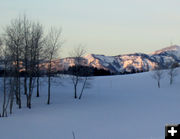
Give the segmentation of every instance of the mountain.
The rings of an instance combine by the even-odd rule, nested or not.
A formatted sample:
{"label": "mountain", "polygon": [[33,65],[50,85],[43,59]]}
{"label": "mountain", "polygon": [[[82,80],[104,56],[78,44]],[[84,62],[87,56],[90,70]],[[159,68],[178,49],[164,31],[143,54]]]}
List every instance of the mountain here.
{"label": "mountain", "polygon": [[180,56],[180,46],[176,45],[172,45],[172,46],[167,47],[156,51],[152,53],[152,55],[163,54],[173,54],[177,56]]}
{"label": "mountain", "polygon": [[[160,66],[162,68],[166,68],[175,62],[180,63],[180,46],[174,45],[173,46],[167,47],[149,54],[140,53],[128,54],[121,55],[115,56],[109,56],[94,54],[90,54],[85,56],[83,61],[83,65],[86,66],[92,66],[99,69],[103,69],[108,70],[114,73],[125,73],[140,72],[153,70],[156,66]],[[58,59],[53,61],[52,63],[53,65],[53,69],[57,71],[60,70],[67,70],[69,67],[74,65],[74,60],[73,56],[68,58]],[[45,62],[44,64],[44,68],[46,66]]]}

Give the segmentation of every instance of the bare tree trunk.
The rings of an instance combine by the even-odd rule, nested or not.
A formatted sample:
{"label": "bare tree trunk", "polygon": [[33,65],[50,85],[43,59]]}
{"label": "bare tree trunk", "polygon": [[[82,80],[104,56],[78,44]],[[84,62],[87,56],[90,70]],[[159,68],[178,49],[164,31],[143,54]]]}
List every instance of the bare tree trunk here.
{"label": "bare tree trunk", "polygon": [[27,106],[30,110],[31,108],[31,103],[32,89],[32,77],[30,75],[29,80],[29,88],[28,92],[26,96],[27,102]]}
{"label": "bare tree trunk", "polygon": [[29,94],[28,101],[28,108],[31,109],[31,94]]}
{"label": "bare tree trunk", "polygon": [[20,78],[19,71],[20,67],[19,69],[20,65],[19,67],[19,48],[15,48],[17,49],[16,52],[17,50],[16,54],[17,52],[16,61],[16,76],[15,74],[17,82],[16,83],[16,88],[17,100],[19,108],[20,110],[21,108],[21,99],[20,86]]}
{"label": "bare tree trunk", "polygon": [[[11,97],[13,97],[14,89],[14,79],[12,82],[12,77],[8,77],[8,82],[6,81],[7,79],[6,70],[6,66],[5,64],[4,73],[4,78],[3,82],[4,86],[3,84],[4,88],[4,95],[3,106],[3,110],[2,117],[7,117],[7,108],[9,104],[10,101],[10,115],[12,112],[12,104],[11,102],[13,98]],[[9,94],[6,93],[9,92]]]}
{"label": "bare tree trunk", "polygon": [[74,97],[76,100],[77,96],[77,85],[74,85]]}
{"label": "bare tree trunk", "polygon": [[10,110],[10,114],[12,114],[12,111],[14,99],[14,94],[15,88],[14,90],[15,85],[15,81],[13,77],[11,77],[10,86],[10,92],[9,96],[10,100],[10,104],[9,108]]}
{"label": "bare tree trunk", "polygon": [[51,87],[51,78],[49,74],[48,79],[48,99],[47,104],[50,104],[50,93],[51,89],[50,91]]}
{"label": "bare tree trunk", "polygon": [[20,84],[21,86],[20,81],[20,77],[19,75],[18,82],[18,91],[19,95],[18,93],[19,99],[19,109],[21,109],[21,91],[20,88],[21,90],[20,86],[21,88]]}
{"label": "bare tree trunk", "polygon": [[16,77],[16,94],[15,92],[16,98],[16,103],[19,107],[20,109],[21,107],[21,100],[20,96],[21,98],[20,94],[19,83],[19,79],[20,78]]}
{"label": "bare tree trunk", "polygon": [[19,105],[19,101],[18,90],[18,82],[16,77],[15,76],[16,80],[15,78],[16,86],[15,94],[16,98],[16,104]]}
{"label": "bare tree trunk", "polygon": [[157,81],[158,87],[159,89],[160,87],[160,82],[163,77],[163,72],[162,68],[158,65],[156,65],[153,76],[152,77]]}
{"label": "bare tree trunk", "polygon": [[48,62],[49,65],[48,66],[47,73],[48,71],[48,97],[47,104],[50,104],[50,99],[51,95],[50,97],[51,89],[51,80],[52,68],[51,70],[52,66],[51,68],[52,64],[52,59],[56,58],[58,53],[57,53],[59,49],[61,46],[60,38],[61,34],[61,30],[59,30],[51,28],[50,32],[48,34],[46,41],[47,58]]}
{"label": "bare tree trunk", "polygon": [[6,70],[6,66],[5,65],[4,74],[3,84],[4,88],[4,95],[3,104],[3,108],[2,117],[5,117],[6,109],[5,110],[6,100],[6,75],[5,74]]}
{"label": "bare tree trunk", "polygon": [[29,82],[29,92],[27,96],[27,106],[30,110],[31,108],[31,96],[32,90],[31,92],[32,84],[32,77],[30,77]]}
{"label": "bare tree trunk", "polygon": [[48,72],[48,99],[47,104],[50,104],[50,100],[51,86],[51,65],[52,67],[51,63],[52,65],[51,61],[52,63],[52,57],[51,57],[49,62],[49,66],[48,69],[49,67]]}
{"label": "bare tree trunk", "polygon": [[[27,75],[25,75],[24,80],[24,93],[26,96],[27,92]],[[25,74],[27,74],[26,72]]]}
{"label": "bare tree trunk", "polygon": [[73,132],[72,131],[73,139],[75,139],[75,133]]}
{"label": "bare tree trunk", "polygon": [[160,81],[158,81],[158,88],[160,88]]}
{"label": "bare tree trunk", "polygon": [[39,97],[39,76],[38,74],[37,81],[37,93],[36,97]]}
{"label": "bare tree trunk", "polygon": [[86,77],[84,81],[83,86],[81,90],[81,92],[79,98],[80,99],[81,99],[84,89],[86,85],[87,77]]}
{"label": "bare tree trunk", "polygon": [[12,110],[13,106],[14,96],[13,91],[10,96],[11,97],[10,100],[10,114],[12,114]]}
{"label": "bare tree trunk", "polygon": [[173,78],[171,74],[170,79],[170,84],[171,86],[173,82]]}
{"label": "bare tree trunk", "polygon": [[[77,96],[77,87],[79,82],[79,78],[76,74],[75,77],[75,78],[73,82],[74,86],[74,97],[76,100]],[[73,78],[74,78],[74,77],[73,76]]]}
{"label": "bare tree trunk", "polygon": [[[9,83],[9,93],[7,102],[5,108],[5,115],[7,118],[7,108],[9,104],[9,103],[11,100],[11,95],[13,94],[14,88],[13,90],[14,86],[14,82],[13,84],[12,79],[10,76]],[[12,110],[10,108],[10,114],[12,114]]]}
{"label": "bare tree trunk", "polygon": [[39,78],[40,74],[39,61],[39,57],[40,53],[38,49],[37,51],[37,61],[36,70],[37,82],[36,81],[37,86],[37,90],[36,94],[37,92],[36,97],[37,97],[41,96],[39,94]]}
{"label": "bare tree trunk", "polygon": [[80,78],[76,77],[76,81],[74,83],[74,97],[76,100],[77,96],[77,87],[79,79]]}

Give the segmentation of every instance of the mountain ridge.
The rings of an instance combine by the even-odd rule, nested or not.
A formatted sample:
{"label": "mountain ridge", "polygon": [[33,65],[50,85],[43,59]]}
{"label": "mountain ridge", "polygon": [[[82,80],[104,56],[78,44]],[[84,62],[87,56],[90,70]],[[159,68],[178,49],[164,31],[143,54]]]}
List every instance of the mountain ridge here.
{"label": "mountain ridge", "polygon": [[[101,54],[90,54],[86,55],[83,57],[84,59],[82,64],[85,66],[91,66],[95,68],[107,70],[111,71],[113,73],[126,73],[143,72],[153,70],[155,69],[155,67],[159,66],[162,68],[168,68],[172,63],[177,62],[175,63],[180,63],[180,46],[176,45],[171,45],[173,46],[166,47],[162,49],[152,52],[154,53],[149,54],[141,53],[137,53],[125,54],[113,56],[108,56]],[[52,62],[52,66],[54,70],[59,71],[64,70],[68,70],[68,68],[74,65],[74,58],[72,57],[66,57],[68,58],[57,59]]]}

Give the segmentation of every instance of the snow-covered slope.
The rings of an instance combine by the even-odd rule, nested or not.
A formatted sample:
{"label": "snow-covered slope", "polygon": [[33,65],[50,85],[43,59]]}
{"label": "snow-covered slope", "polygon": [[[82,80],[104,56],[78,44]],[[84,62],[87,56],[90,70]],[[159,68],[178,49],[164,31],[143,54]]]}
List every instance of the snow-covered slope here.
{"label": "snow-covered slope", "polygon": [[[152,77],[152,72],[147,72],[143,73],[128,75],[123,75],[100,77],[94,77],[91,81],[92,87],[84,92],[82,100],[77,100],[73,99],[73,87],[68,77],[64,77],[63,82],[63,86],[57,85],[59,80],[62,82],[61,78],[52,78],[57,81],[52,84],[52,94],[51,98],[52,100],[50,105],[46,105],[47,95],[47,86],[45,83],[45,78],[41,79],[43,83],[41,87],[39,99],[34,92],[32,100],[32,109],[30,110],[25,107],[27,103],[23,102],[22,105],[23,106],[20,110],[14,105],[13,115],[6,118],[0,118],[0,138],[3,139],[73,139],[72,131],[74,133],[77,139],[164,139],[165,134],[164,130],[166,124],[180,124],[180,112],[179,108],[180,104],[180,76],[177,77],[174,83],[170,86],[167,74],[164,73],[165,76],[161,82],[161,88],[157,88],[157,82]],[[26,100],[25,96],[22,95],[23,99]],[[2,100],[1,98],[0,104],[1,106]]]}
{"label": "snow-covered slope", "polygon": [[[139,53],[134,53],[136,54],[131,54],[115,56],[111,56],[97,55],[90,55],[94,58],[91,58],[91,62],[96,64],[92,64],[90,65],[99,68],[107,69],[111,71],[112,72],[118,73],[121,72],[133,72],[148,71],[152,69],[153,69],[156,64],[155,61],[151,60],[149,56],[145,54]],[[90,60],[88,59],[87,59],[88,61]],[[95,61],[97,62],[94,62]]]}
{"label": "snow-covered slope", "polygon": [[[162,68],[166,68],[172,64],[173,62],[177,62],[180,63],[180,46],[175,45],[153,52],[155,53],[150,54],[146,54],[140,53],[129,54],[114,56],[109,56],[94,54],[85,55],[83,64],[87,66],[92,66],[100,69],[100,68],[108,70],[115,73],[120,73],[129,72],[129,73],[133,72],[137,72],[148,71],[152,70],[158,65],[162,67]],[[70,57],[72,58],[66,58],[58,60],[55,60],[53,63],[54,66],[52,67],[56,70],[61,70],[65,69],[67,70],[69,66],[73,66],[74,64],[74,58]]]}
{"label": "snow-covered slope", "polygon": [[172,46],[167,47],[156,51],[151,54],[153,55],[164,54],[162,53],[177,55],[175,56],[180,57],[180,46],[176,45],[172,45]]}

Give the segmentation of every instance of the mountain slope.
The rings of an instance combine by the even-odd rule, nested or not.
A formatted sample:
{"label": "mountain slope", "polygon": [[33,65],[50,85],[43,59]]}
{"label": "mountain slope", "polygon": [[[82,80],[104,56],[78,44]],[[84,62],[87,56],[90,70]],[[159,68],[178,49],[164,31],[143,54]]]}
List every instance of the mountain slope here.
{"label": "mountain slope", "polygon": [[[109,70],[114,73],[125,73],[140,72],[153,70],[156,66],[159,66],[163,68],[167,68],[169,66],[174,62],[180,63],[180,46],[174,45],[163,49],[154,52],[150,54],[139,53],[129,54],[114,56],[109,56],[94,54],[90,54],[85,56],[84,58],[83,65],[88,66],[92,66],[101,69]],[[71,57],[69,58],[65,58],[53,61],[53,69],[57,71],[60,70],[67,70],[69,67],[74,65],[74,59],[75,58]],[[46,66],[46,64],[43,65]]]}
{"label": "mountain slope", "polygon": [[176,45],[172,45],[172,46],[167,47],[156,51],[152,53],[152,55],[165,54],[172,54],[178,56],[180,56],[180,46]]}

